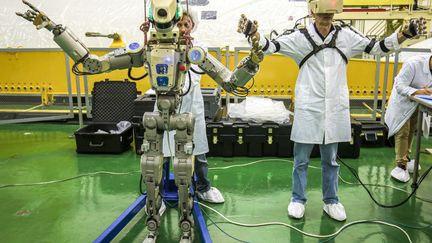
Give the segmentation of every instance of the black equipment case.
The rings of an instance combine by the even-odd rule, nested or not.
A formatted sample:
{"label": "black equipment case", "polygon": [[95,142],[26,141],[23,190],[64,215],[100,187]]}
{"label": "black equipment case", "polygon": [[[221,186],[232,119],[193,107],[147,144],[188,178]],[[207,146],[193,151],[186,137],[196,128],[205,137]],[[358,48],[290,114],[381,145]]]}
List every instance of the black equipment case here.
{"label": "black equipment case", "polygon": [[362,125],[362,134],[361,132],[362,146],[365,147],[383,147],[387,145],[388,141],[387,137],[388,135],[388,130],[386,126],[382,124],[377,122],[373,123],[368,123],[364,122]]}
{"label": "black equipment case", "polygon": [[[128,150],[133,139],[133,130],[132,126],[118,134],[110,133],[110,130],[117,130],[116,124],[121,121],[131,121],[134,114],[134,101],[137,95],[136,83],[125,81],[107,81],[95,82],[92,94],[92,124],[86,126],[75,132],[76,148],[76,152],[81,153],[120,153]],[[96,133],[99,129],[109,133],[107,134],[100,134]]]}
{"label": "black equipment case", "polygon": [[209,156],[222,156],[226,157],[239,156],[259,157],[264,156],[291,157],[293,156],[293,143],[290,139],[292,124],[279,124],[271,122],[259,123],[255,123],[238,121],[234,121],[224,120],[226,121],[214,122],[207,122],[207,135],[209,146]]}
{"label": "black equipment case", "polygon": [[[273,122],[257,123],[225,120],[218,122],[207,122],[207,135],[209,146],[209,156],[222,156],[226,157],[239,156],[260,157],[264,156],[277,157],[293,157],[293,151],[294,143],[290,139],[292,127],[292,123],[284,124],[278,124]],[[338,154],[341,158],[358,158],[360,154],[361,140],[360,136],[362,127],[360,122],[353,119],[351,122],[352,138],[351,142],[339,143]],[[311,157],[320,157],[319,147],[317,144],[311,153]]]}

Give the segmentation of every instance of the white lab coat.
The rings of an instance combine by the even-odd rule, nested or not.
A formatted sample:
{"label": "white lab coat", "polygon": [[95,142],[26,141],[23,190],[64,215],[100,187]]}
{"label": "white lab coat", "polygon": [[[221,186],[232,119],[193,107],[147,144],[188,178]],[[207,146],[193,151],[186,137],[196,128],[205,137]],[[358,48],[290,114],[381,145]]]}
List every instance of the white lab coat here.
{"label": "white lab coat", "polygon": [[404,124],[408,121],[415,111],[417,106],[417,102],[411,101],[408,97],[410,96],[419,89],[432,86],[432,77],[429,65],[429,60],[432,55],[423,55],[408,59],[404,64],[398,75],[396,76],[388,106],[385,116],[385,122],[389,129],[389,137],[391,137],[401,129]]}
{"label": "white lab coat", "polygon": [[[347,83],[346,69],[347,65],[339,53],[334,49],[330,48],[326,48],[308,59],[300,69],[296,83],[295,94],[295,106],[293,126],[291,136],[291,140],[298,143],[315,144],[343,142],[351,141],[351,131],[349,101],[349,93]],[[279,53],[291,57],[299,64],[305,56],[312,51],[312,46],[303,34],[299,30],[289,35],[284,35],[276,39],[280,44],[280,49]],[[359,35],[348,29],[342,29],[339,33],[336,41],[336,45],[348,58],[362,53],[370,42],[368,38]],[[399,45],[397,39],[397,34],[395,33],[384,40],[385,46],[390,50],[398,49]],[[317,45],[323,44],[323,41],[315,28],[314,24],[310,24],[307,28],[310,35]],[[276,52],[276,46],[270,41],[269,46],[265,54],[270,54]],[[378,42],[372,48],[371,54],[383,53]],[[325,43],[329,43],[335,32],[335,28],[324,40]],[[260,44],[266,47],[266,40],[260,37]]]}
{"label": "white lab coat", "polygon": [[[206,127],[204,109],[204,103],[200,85],[201,75],[197,74],[190,70],[192,82],[189,93],[182,97],[181,107],[179,113],[190,112],[195,116],[195,122],[193,139],[194,145],[193,155],[198,155],[208,153],[209,151],[208,143],[206,133]],[[163,143],[163,151],[164,157],[169,157],[175,155],[174,139],[175,131],[169,131],[170,139],[168,144],[167,133],[164,134]],[[183,92],[186,92],[189,86],[189,76],[187,73],[184,86]],[[207,48],[201,43],[199,41],[193,40],[193,46],[199,46],[207,50]],[[202,72],[200,68],[196,65],[192,65],[192,68],[198,72]],[[155,111],[157,111],[157,104],[155,104]]]}

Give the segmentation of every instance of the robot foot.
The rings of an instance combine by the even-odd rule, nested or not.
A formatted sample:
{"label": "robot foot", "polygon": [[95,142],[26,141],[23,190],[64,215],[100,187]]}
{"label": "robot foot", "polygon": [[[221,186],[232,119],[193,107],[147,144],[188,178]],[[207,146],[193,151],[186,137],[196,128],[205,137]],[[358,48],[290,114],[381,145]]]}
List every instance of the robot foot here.
{"label": "robot foot", "polygon": [[156,241],[157,236],[156,232],[149,232],[145,239],[144,239],[143,243],[155,243]]}
{"label": "robot foot", "polygon": [[192,243],[193,241],[193,236],[192,232],[183,232],[181,237],[179,243]]}

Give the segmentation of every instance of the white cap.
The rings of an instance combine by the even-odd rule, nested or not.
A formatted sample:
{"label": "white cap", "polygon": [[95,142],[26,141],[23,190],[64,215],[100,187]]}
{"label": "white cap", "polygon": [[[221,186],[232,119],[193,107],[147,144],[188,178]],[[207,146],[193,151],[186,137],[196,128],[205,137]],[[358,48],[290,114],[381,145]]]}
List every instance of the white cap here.
{"label": "white cap", "polygon": [[198,11],[197,11],[189,6],[189,8],[188,8],[184,5],[182,5],[183,13],[183,14],[187,14],[189,16],[193,23],[193,27],[191,31],[192,32],[194,32],[199,24],[199,16]]}

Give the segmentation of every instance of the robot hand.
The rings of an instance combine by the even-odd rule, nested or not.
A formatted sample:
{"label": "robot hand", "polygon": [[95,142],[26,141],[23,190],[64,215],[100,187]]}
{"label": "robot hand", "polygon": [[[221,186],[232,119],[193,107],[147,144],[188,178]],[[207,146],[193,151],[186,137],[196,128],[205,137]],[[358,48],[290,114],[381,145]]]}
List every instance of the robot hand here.
{"label": "robot hand", "polygon": [[245,34],[246,37],[249,37],[256,36],[258,32],[257,33],[258,27],[258,23],[255,19],[255,21],[252,21],[246,18],[246,17],[243,13],[240,18],[237,32]]}
{"label": "robot hand", "polygon": [[251,61],[257,64],[258,64],[263,60],[264,56],[262,49],[263,48],[259,45],[259,41],[260,37],[258,31],[257,33],[258,26],[258,22],[256,21],[252,21],[246,18],[246,17],[243,13],[240,18],[237,32],[245,34],[246,37],[250,38],[251,43],[252,47],[250,55],[251,59]]}
{"label": "robot hand", "polygon": [[425,34],[426,32],[426,20],[422,17],[421,17],[417,19],[411,19],[408,24],[405,25],[402,29],[402,34],[407,38],[413,38],[417,36],[418,35]]}
{"label": "robot hand", "polygon": [[42,12],[30,3],[24,0],[21,1],[31,9],[26,11],[28,12],[22,13],[16,12],[16,16],[17,15],[31,22],[35,25],[38,30],[44,28],[46,28],[51,31],[56,25],[54,22],[52,22],[46,14]]}
{"label": "robot hand", "polygon": [[256,64],[258,64],[263,61],[264,57],[264,52],[263,54],[262,48],[259,44],[259,40],[256,36],[252,36],[251,40],[252,42],[252,47],[250,55],[251,59],[251,61],[255,63]]}

